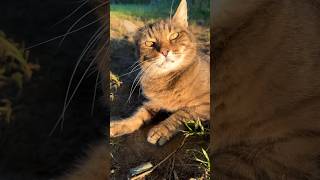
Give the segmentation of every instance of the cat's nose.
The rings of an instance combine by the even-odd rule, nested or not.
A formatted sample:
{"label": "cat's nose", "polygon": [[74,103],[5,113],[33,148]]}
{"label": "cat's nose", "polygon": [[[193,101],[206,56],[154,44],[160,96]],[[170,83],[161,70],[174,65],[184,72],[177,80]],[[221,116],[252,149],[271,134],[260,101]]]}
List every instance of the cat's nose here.
{"label": "cat's nose", "polygon": [[166,58],[167,56],[169,52],[170,51],[166,49],[162,49],[164,50],[161,50],[161,52]]}

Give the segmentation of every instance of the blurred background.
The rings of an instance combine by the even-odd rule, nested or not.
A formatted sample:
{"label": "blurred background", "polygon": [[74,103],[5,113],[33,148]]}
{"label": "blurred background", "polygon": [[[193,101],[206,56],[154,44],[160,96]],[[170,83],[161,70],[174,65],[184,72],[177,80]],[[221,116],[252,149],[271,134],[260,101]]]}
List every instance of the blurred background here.
{"label": "blurred background", "polygon": [[[48,179],[59,176],[71,168],[78,159],[82,157],[89,144],[93,144],[103,137],[105,124],[105,110],[100,99],[101,93],[98,86],[95,100],[93,100],[97,73],[93,66],[86,75],[66,112],[63,127],[59,123],[56,129],[50,136],[50,134],[61,114],[70,77],[77,61],[89,40],[101,25],[97,20],[99,16],[92,10],[100,4],[92,1],[60,0],[23,0],[19,1],[1,0],[0,5],[0,180],[13,180]],[[91,50],[85,56],[80,64],[71,87],[71,93],[87,68],[93,55]],[[65,34],[73,24],[72,30],[81,29],[71,33],[62,41],[61,35]],[[91,113],[92,101],[94,104],[93,113]]]}
{"label": "blurred background", "polygon": [[[111,12],[114,14],[121,15],[119,14],[131,16],[138,17],[142,19],[147,19],[154,18],[156,19],[169,17],[171,8],[172,7],[174,12],[177,7],[180,1],[178,0],[111,0]],[[189,14],[189,19],[194,20],[201,23],[208,23],[210,16],[210,0],[187,0],[188,4]]]}

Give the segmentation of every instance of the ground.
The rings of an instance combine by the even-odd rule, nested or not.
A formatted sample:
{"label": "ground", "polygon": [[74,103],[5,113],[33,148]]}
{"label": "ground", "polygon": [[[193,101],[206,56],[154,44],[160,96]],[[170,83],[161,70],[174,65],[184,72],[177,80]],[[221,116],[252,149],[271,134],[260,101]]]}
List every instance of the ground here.
{"label": "ground", "polygon": [[[111,118],[115,119],[127,117],[141,104],[144,99],[140,91],[138,86],[135,90],[132,97],[128,101],[132,84],[139,71],[135,71],[129,74],[134,66],[132,66],[136,61],[134,54],[134,45],[132,41],[132,35],[130,26],[135,26],[140,27],[147,22],[156,20],[157,19],[141,18],[139,17],[111,11],[111,30],[110,34],[111,40],[111,71],[119,76],[122,83],[120,87],[115,94],[115,99],[111,104]],[[152,125],[145,127],[133,134],[111,140],[112,148],[112,173],[111,175],[112,179],[126,179],[128,175],[129,169],[140,165],[146,162],[150,162],[155,165],[164,160],[171,153],[177,150],[185,137],[181,134],[163,147],[153,146],[146,141],[146,137],[148,130]],[[206,148],[209,141],[208,137],[195,136],[186,140],[186,144],[170,158],[164,162],[155,170],[151,174],[147,176],[147,179],[178,179],[185,179],[199,177],[203,176],[204,170],[202,166],[195,159],[195,151],[202,148]],[[208,55],[209,55],[209,27],[202,24],[202,21],[192,21],[190,27],[192,31],[197,37],[199,45],[199,50]],[[158,119],[163,119],[163,116]]]}

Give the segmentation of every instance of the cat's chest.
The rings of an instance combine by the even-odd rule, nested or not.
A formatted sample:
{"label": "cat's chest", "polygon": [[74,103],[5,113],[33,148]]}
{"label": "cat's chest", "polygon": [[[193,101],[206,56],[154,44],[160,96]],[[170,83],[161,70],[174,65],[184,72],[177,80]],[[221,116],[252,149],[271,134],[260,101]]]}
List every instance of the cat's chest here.
{"label": "cat's chest", "polygon": [[163,87],[159,86],[154,86],[151,88],[149,87],[143,88],[144,92],[144,95],[151,101],[155,104],[159,106],[163,109],[165,109],[169,111],[175,111],[183,107],[185,107],[188,101],[191,97],[190,96],[189,89],[181,87],[171,88],[167,88]]}

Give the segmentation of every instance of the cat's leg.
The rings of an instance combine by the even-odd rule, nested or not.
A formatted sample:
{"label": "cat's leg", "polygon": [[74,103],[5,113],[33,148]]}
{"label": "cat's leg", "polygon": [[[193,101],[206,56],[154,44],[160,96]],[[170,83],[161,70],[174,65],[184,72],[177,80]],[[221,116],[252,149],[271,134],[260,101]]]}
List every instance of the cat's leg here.
{"label": "cat's leg", "polygon": [[137,130],[145,123],[151,119],[160,109],[156,106],[151,103],[146,103],[138,109],[131,117],[124,119],[110,122],[110,137],[115,137],[120,136],[131,133]]}
{"label": "cat's leg", "polygon": [[185,122],[189,120],[195,120],[199,118],[202,120],[209,120],[210,116],[210,108],[208,104],[204,106],[193,108],[188,108],[179,110],[174,113],[169,117],[152,128],[149,131],[147,139],[149,143],[153,144],[157,144],[161,146],[165,144],[172,137],[180,131],[184,129],[185,128],[184,123]]}

